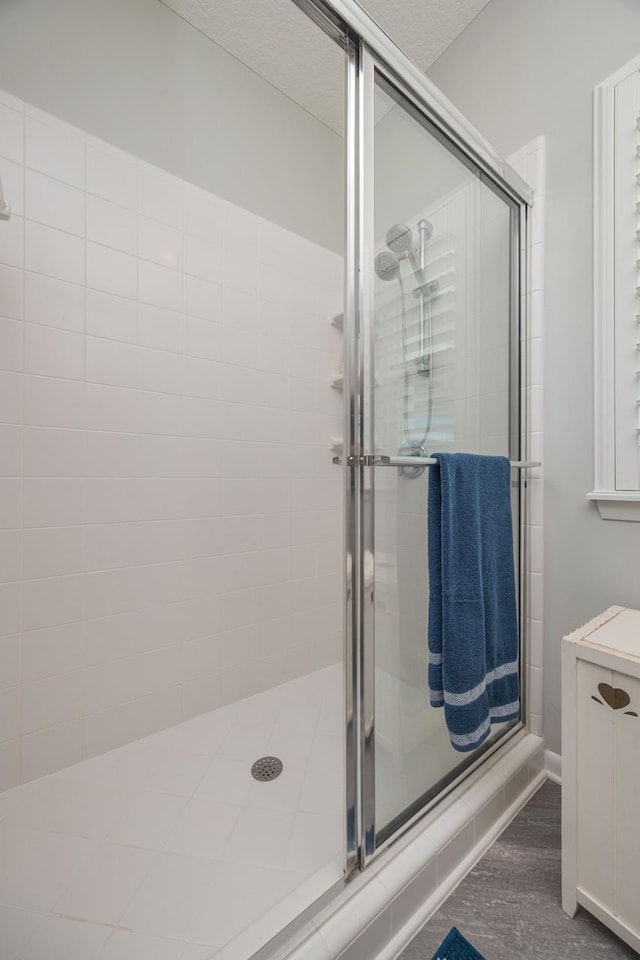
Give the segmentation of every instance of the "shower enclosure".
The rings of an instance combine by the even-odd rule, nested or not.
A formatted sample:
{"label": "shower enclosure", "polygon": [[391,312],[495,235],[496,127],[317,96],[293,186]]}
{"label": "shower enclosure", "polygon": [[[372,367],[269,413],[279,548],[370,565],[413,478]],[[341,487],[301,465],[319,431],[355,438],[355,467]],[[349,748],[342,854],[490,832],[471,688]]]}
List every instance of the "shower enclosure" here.
{"label": "shower enclosure", "polygon": [[[526,187],[485,153],[482,144],[470,141],[451,115],[440,115],[429,90],[414,85],[386,50],[375,51],[365,43],[351,49],[351,149],[361,162],[361,176],[351,175],[350,212],[355,235],[347,250],[347,373],[348,418],[344,462],[347,516],[347,548],[354,576],[347,589],[348,738],[350,765],[348,863],[364,865],[467,774],[523,727],[521,720],[495,724],[481,749],[459,754],[450,746],[442,711],[430,707],[427,688],[427,485],[435,451],[461,451],[508,456],[512,464],[512,507],[522,629],[524,584],[522,528],[527,466],[522,428],[521,392],[524,259],[521,254],[526,228]],[[356,801],[355,782],[362,790]]]}
{"label": "shower enclosure", "polygon": [[[505,455],[512,463],[512,507],[522,655],[525,639],[525,531],[527,456],[525,426],[527,187],[352,0],[278,0],[255,6],[254,37],[238,29],[233,5],[165,0],[91,0],[91,16],[84,0],[28,0],[0,12],[0,176],[12,219],[0,224],[0,367],[15,415],[3,432],[8,525],[0,649],[16,677],[0,688],[0,705],[16,713],[10,736],[0,736],[0,788],[22,785],[0,810],[0,841],[21,865],[11,831],[34,831],[36,846],[45,834],[74,868],[86,838],[67,810],[82,809],[113,878],[119,869],[132,887],[104,906],[99,857],[60,896],[35,905],[61,926],[73,920],[136,933],[249,955],[342,890],[491,755],[504,756],[523,733],[527,691],[521,668],[522,718],[494,725],[480,749],[462,754],[451,747],[441,710],[430,707],[427,683],[427,488],[437,451]],[[273,53],[261,40],[273,25],[290,39]],[[110,82],[117,47],[121,46],[120,87]],[[32,907],[26,882],[11,908]],[[281,71],[283,47],[292,52],[292,72]]]}

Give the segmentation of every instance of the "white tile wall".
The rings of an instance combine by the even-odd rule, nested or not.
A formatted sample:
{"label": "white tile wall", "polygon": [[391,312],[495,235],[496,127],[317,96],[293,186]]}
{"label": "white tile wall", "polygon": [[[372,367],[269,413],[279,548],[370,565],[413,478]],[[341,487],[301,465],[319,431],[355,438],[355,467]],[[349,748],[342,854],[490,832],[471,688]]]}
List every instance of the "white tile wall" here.
{"label": "white tile wall", "polygon": [[340,479],[329,458],[329,438],[341,433],[341,398],[327,386],[340,361],[341,336],[328,322],[341,303],[342,260],[334,254],[136,159],[30,106],[0,93],[0,174],[14,216],[0,227],[0,790],[337,660],[340,652]]}

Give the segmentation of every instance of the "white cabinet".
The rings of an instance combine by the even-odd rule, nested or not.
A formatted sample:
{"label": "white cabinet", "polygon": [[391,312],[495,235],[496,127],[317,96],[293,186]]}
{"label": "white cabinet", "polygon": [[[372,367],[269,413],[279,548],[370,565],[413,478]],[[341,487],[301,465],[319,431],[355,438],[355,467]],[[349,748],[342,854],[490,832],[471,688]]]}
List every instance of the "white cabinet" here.
{"label": "white cabinet", "polygon": [[640,611],[613,606],[563,640],[563,792],[562,833],[563,907],[573,917],[578,902],[640,952]]}

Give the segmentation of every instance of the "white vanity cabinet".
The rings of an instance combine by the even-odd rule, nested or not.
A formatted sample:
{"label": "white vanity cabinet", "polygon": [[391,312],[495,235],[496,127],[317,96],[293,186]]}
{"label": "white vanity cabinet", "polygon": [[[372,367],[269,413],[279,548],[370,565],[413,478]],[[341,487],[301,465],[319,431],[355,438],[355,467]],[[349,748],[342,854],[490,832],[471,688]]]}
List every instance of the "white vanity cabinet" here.
{"label": "white vanity cabinet", "polygon": [[562,868],[563,909],[572,916],[580,903],[640,953],[640,611],[614,606],[563,639]]}

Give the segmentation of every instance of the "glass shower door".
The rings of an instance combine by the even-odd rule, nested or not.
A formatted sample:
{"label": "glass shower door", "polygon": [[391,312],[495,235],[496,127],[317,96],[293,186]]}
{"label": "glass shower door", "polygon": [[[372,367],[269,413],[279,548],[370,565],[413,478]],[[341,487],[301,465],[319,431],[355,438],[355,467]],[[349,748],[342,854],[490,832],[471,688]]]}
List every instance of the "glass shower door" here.
{"label": "glass shower door", "polygon": [[[363,371],[362,501],[363,533],[362,599],[364,706],[365,859],[402,825],[466,771],[516,723],[493,726],[490,737],[476,753],[456,753],[449,741],[442,709],[430,707],[427,680],[427,619],[429,588],[427,561],[427,494],[430,466],[419,462],[437,452],[470,452],[519,458],[518,205],[401,93],[370,58],[365,58],[365,126],[366,160],[363,272],[365,282],[361,352]],[[512,481],[516,570],[518,559],[519,471],[514,469]],[[384,458],[406,458],[406,466],[387,464]]]}

